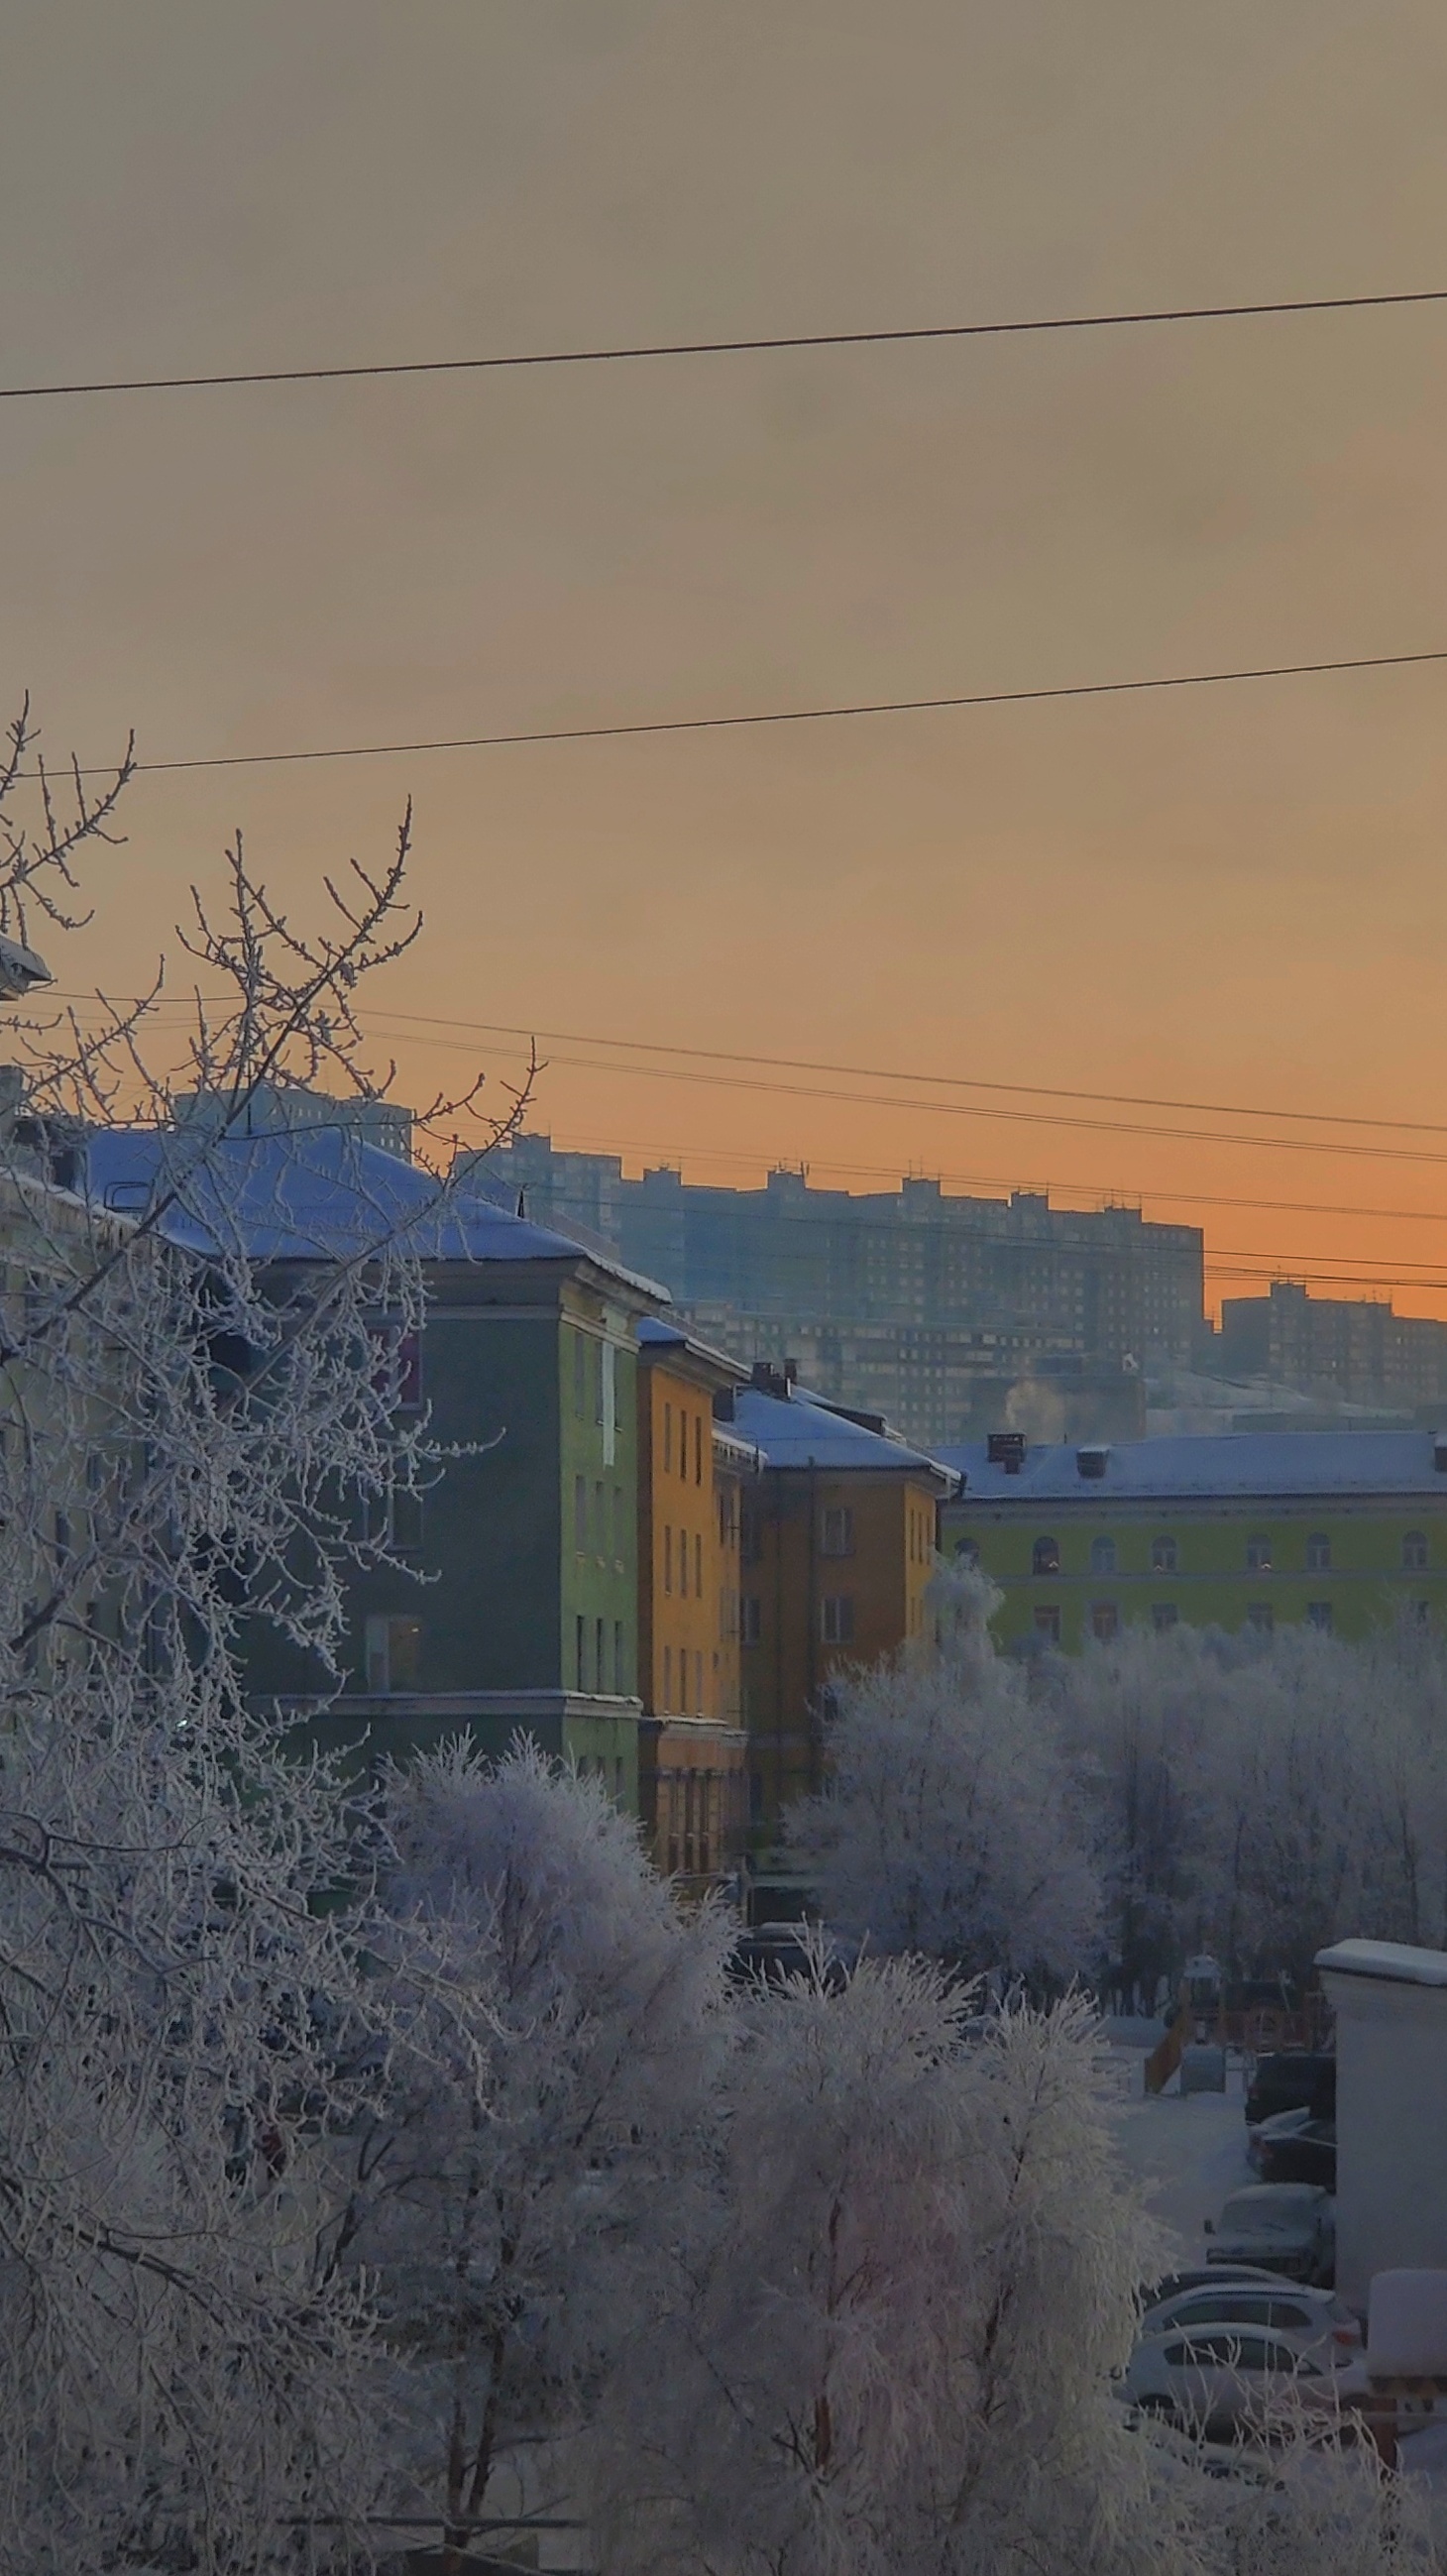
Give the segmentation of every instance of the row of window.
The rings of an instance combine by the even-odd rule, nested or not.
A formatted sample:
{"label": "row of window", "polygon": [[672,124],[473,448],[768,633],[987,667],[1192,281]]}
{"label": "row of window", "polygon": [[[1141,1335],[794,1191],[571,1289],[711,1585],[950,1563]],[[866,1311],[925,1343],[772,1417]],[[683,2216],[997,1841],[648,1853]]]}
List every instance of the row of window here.
{"label": "row of window", "polygon": [[[676,1656],[673,1647],[665,1644],[662,1657],[662,1713],[706,1716],[705,1695],[704,1657],[701,1651],[678,1648]],[[677,1689],[675,1697],[675,1670],[677,1677]]]}
{"label": "row of window", "polygon": [[600,1616],[591,1621],[579,1612],[575,1619],[575,1687],[580,1691],[591,1689],[600,1694],[625,1695],[628,1689],[625,1629],[621,1619],[611,1622],[611,1665],[608,1650],[610,1641],[609,1624]]}
{"label": "row of window", "polygon": [[[819,1603],[820,1639],[824,1644],[845,1645],[853,1643],[855,1636],[855,1606],[854,1595],[825,1595]],[[761,1601],[758,1596],[743,1595],[739,1603],[739,1633],[741,1645],[755,1648],[761,1641]]]}
{"label": "row of window", "polygon": [[576,1551],[624,1561],[628,1552],[629,1516],[624,1486],[614,1483],[610,1488],[601,1478],[590,1481],[581,1473],[574,1478],[574,1538]]}
{"label": "row of window", "polygon": [[693,1484],[702,1486],[704,1471],[704,1420],[701,1413],[690,1413],[680,1406],[677,1415],[677,1436],[675,1442],[675,1412],[672,1404],[665,1402],[663,1409],[663,1464],[665,1473],[674,1473],[676,1455],[678,1472],[685,1480],[689,1480],[691,1463]]}
{"label": "row of window", "polygon": [[616,1349],[613,1343],[575,1330],[573,1337],[573,1404],[575,1417],[581,1421],[591,1417],[602,1434],[604,1462],[611,1464],[616,1453],[617,1416]]}
{"label": "row of window", "polygon": [[[1088,1614],[1090,1633],[1097,1642],[1107,1643],[1118,1637],[1121,1624],[1119,1605],[1111,1601],[1092,1601]],[[1040,1605],[1033,1612],[1034,1633],[1044,1644],[1060,1644],[1063,1615],[1058,1605]],[[1305,1609],[1305,1624],[1330,1635],[1334,1627],[1334,1608],[1330,1600],[1309,1601]],[[1246,1626],[1258,1633],[1271,1634],[1276,1619],[1270,1602],[1253,1602],[1247,1607]],[[1173,1602],[1157,1601],[1151,1605],[1152,1627],[1159,1634],[1178,1625],[1179,1609]],[[1421,1600],[1415,1604],[1416,1620],[1425,1627],[1430,1620],[1431,1603]]]}
{"label": "row of window", "polygon": [[[1032,1572],[1036,1577],[1061,1574],[1061,1548],[1057,1537],[1043,1534],[1032,1543]],[[1401,1540],[1401,1570],[1419,1573],[1428,1570],[1431,1555],[1427,1533],[1411,1530]],[[1274,1570],[1273,1541],[1268,1533],[1254,1533],[1246,1538],[1244,1562],[1246,1572],[1265,1574]],[[1150,1569],[1153,1574],[1172,1574],[1180,1571],[1178,1542],[1172,1534],[1159,1534],[1150,1541]],[[1089,1571],[1096,1575],[1111,1575],[1119,1571],[1115,1538],[1102,1535],[1091,1542]],[[1307,1572],[1324,1572],[1332,1569],[1332,1548],[1329,1534],[1316,1532],[1306,1538],[1305,1561]],[[956,1555],[974,1563],[979,1558],[976,1543],[964,1539],[957,1547]]]}
{"label": "row of window", "polygon": [[675,1566],[677,1573],[677,1590],[682,1599],[690,1596],[690,1559],[692,1563],[692,1594],[697,1599],[703,1598],[703,1541],[700,1533],[691,1533],[681,1528],[676,1532],[666,1524],[663,1530],[663,1587],[665,1594],[671,1595],[675,1587]]}

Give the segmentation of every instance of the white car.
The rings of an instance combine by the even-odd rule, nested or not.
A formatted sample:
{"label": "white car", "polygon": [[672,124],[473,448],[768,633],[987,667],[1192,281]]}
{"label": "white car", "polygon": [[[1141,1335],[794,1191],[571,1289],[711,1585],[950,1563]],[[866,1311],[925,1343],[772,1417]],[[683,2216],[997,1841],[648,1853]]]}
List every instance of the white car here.
{"label": "white car", "polygon": [[1364,2362],[1357,2350],[1331,2345],[1340,2358],[1337,2364],[1297,2351],[1284,2337],[1247,2327],[1211,2323],[1187,2333],[1145,2337],[1138,2343],[1124,2376],[1121,2394],[1144,2414],[1155,2414],[1196,2434],[1226,2438],[1243,2431],[1268,2432],[1274,2420],[1286,2424],[1295,2413],[1330,2422],[1348,2414],[1367,2397],[1369,2384]]}
{"label": "white car", "polygon": [[1333,2292],[1268,2277],[1256,2283],[1232,2282],[1201,2284],[1147,2308],[1141,2317],[1141,2337],[1156,2338],[1221,2326],[1248,2327],[1283,2339],[1297,2352],[1333,2368],[1362,2351],[1360,2322]]}

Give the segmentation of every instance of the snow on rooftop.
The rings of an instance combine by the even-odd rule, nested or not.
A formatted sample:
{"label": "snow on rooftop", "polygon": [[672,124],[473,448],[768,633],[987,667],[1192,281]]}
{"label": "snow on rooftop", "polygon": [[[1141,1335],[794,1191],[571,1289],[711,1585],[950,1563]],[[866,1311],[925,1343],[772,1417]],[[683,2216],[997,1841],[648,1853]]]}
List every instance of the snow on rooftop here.
{"label": "snow on rooftop", "polygon": [[668,1291],[556,1232],[546,1230],[463,1188],[444,1191],[427,1170],[381,1150],[341,1126],[280,1129],[215,1141],[180,1130],[114,1129],[97,1131],[86,1144],[86,1192],[109,1208],[143,1216],[155,1193],[176,1190],[160,1219],[160,1230],[172,1243],[202,1254],[240,1245],[251,1259],[268,1261],[352,1259],[390,1235],[420,1259],[470,1261],[582,1260],[663,1304]]}
{"label": "snow on rooftop", "polygon": [[1346,1939],[1317,1953],[1315,1965],[1325,1971],[1387,1981],[1434,1987],[1447,1987],[1447,1952],[1403,1944],[1365,1939]]}
{"label": "snow on rooftop", "polygon": [[[964,1475],[966,1498],[1097,1502],[1114,1497],[1166,1502],[1195,1497],[1257,1496],[1285,1499],[1342,1493],[1437,1493],[1447,1500],[1447,1474],[1437,1468],[1438,1436],[1426,1430],[1182,1434],[1122,1442],[1029,1444],[1018,1474],[988,1460],[986,1443],[941,1446],[939,1460]],[[1081,1475],[1081,1454],[1090,1457],[1095,1473]]]}
{"label": "snow on rooftop", "polygon": [[751,1387],[739,1390],[734,1399],[734,1425],[758,1448],[768,1466],[780,1468],[816,1466],[829,1469],[870,1468],[928,1474],[946,1492],[954,1481],[938,1460],[895,1438],[876,1433],[815,1402],[798,1390],[782,1398]]}

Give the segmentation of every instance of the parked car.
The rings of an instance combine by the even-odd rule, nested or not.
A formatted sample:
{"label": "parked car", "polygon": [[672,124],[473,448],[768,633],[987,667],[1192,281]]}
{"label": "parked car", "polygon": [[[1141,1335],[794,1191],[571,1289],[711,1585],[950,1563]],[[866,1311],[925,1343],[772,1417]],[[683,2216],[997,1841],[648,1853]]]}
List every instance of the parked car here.
{"label": "parked car", "polygon": [[1220,2264],[1180,2269],[1141,2289],[1141,2304],[1143,2313],[1183,2293],[1209,2284],[1218,2286],[1231,2283],[1277,2285],[1280,2275],[1261,2266]]}
{"label": "parked car", "polygon": [[1336,2109],[1336,2059],[1332,2053],[1298,2050],[1269,2053],[1258,2058],[1249,2078],[1244,2101],[1245,2117],[1248,2127],[1283,2111],[1306,2108],[1313,2118],[1334,2118]]}
{"label": "parked car", "polygon": [[1141,2338],[1194,2334],[1223,2325],[1262,2331],[1289,2343],[1298,2354],[1337,2367],[1341,2355],[1361,2352],[1361,2324],[1333,2291],[1292,2283],[1268,2275],[1258,2282],[1207,2283],[1145,2310],[1140,2322]]}
{"label": "parked car", "polygon": [[1251,2263],[1287,2278],[1334,2287],[1335,2249],[1335,2210],[1333,2197],[1318,2185],[1263,2183],[1244,2187],[1228,2197],[1218,2222],[1206,2221],[1206,2232],[1214,2240],[1207,2250],[1208,2265]]}
{"label": "parked car", "polygon": [[1248,2157],[1263,2183],[1314,2183],[1334,2194],[1336,2186],[1336,2127],[1334,2119],[1316,2119],[1306,2108],[1278,2114],[1258,2124],[1249,2134]]}
{"label": "parked car", "polygon": [[1244,2432],[1269,2435],[1274,2419],[1285,2423],[1297,2411],[1326,2422],[1350,2414],[1369,2392],[1365,2364],[1356,2352],[1330,2345],[1337,2360],[1301,2354],[1285,2339],[1268,2333],[1223,2325],[1197,2329],[1189,2335],[1142,2338],[1132,2356],[1122,2383],[1122,2394],[1144,2413],[1157,2415],[1194,2433],[1221,2438]]}

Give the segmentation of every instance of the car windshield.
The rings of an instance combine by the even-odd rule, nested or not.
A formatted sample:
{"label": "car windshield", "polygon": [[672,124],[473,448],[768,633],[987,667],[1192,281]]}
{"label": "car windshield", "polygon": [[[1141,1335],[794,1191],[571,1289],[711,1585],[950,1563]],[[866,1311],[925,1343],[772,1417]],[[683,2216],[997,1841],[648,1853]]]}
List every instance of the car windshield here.
{"label": "car windshield", "polygon": [[1253,2235],[1296,2234],[1315,2223],[1320,2196],[1314,2186],[1279,2185],[1259,2195],[1248,2191],[1233,2196],[1225,2203],[1219,2232],[1224,2235]]}

